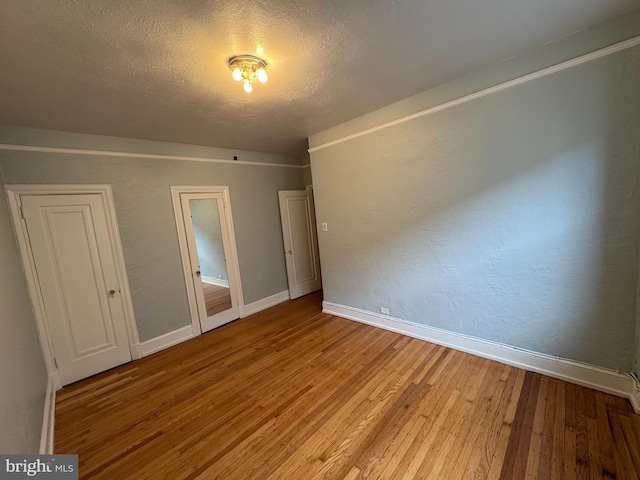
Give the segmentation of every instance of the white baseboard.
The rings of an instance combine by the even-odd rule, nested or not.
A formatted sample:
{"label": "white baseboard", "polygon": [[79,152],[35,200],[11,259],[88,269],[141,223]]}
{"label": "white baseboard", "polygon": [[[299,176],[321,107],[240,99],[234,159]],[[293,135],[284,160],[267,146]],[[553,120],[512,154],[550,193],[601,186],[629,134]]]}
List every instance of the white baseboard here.
{"label": "white baseboard", "polygon": [[56,382],[52,375],[49,375],[47,382],[47,387],[45,395],[43,418],[39,451],[39,454],[43,455],[54,454],[55,414],[56,388]]}
{"label": "white baseboard", "polygon": [[147,356],[170,347],[187,340],[193,338],[193,330],[191,324],[181,328],[144,342],[140,343],[139,346],[142,356]]}
{"label": "white baseboard", "polygon": [[229,288],[229,282],[228,280],[220,279],[219,278],[204,276],[204,274],[201,278],[202,282],[218,286]]}
{"label": "white baseboard", "polygon": [[617,371],[566,359],[517,348],[510,346],[399,319],[392,317],[324,301],[323,312],[374,326],[476,355],[527,370],[532,371],[615,395],[630,399],[640,407],[640,391],[632,398],[633,381],[627,376]]}
{"label": "white baseboard", "polygon": [[243,318],[261,311],[281,303],[290,299],[289,291],[286,290],[270,296],[244,306],[240,306],[240,317]]}

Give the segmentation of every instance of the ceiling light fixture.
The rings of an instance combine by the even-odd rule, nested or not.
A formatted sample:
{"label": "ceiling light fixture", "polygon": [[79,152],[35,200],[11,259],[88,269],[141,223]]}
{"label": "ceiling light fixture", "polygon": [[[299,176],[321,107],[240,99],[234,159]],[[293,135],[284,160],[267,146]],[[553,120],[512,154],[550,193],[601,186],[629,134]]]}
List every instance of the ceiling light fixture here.
{"label": "ceiling light fixture", "polygon": [[268,76],[266,72],[267,62],[260,58],[252,55],[240,55],[229,58],[229,67],[232,72],[233,79],[237,81],[243,81],[243,87],[245,92],[250,93],[253,89],[252,82],[257,78],[260,83],[264,83],[268,80]]}

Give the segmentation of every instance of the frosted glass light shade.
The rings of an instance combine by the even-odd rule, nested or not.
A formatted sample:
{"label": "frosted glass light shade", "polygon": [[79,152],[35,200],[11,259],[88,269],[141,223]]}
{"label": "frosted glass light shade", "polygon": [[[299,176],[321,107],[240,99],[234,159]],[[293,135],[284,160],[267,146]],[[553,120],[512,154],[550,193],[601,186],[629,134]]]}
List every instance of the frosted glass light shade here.
{"label": "frosted glass light shade", "polygon": [[262,83],[266,83],[268,79],[268,76],[264,68],[259,68],[256,72],[257,77],[260,82]]}

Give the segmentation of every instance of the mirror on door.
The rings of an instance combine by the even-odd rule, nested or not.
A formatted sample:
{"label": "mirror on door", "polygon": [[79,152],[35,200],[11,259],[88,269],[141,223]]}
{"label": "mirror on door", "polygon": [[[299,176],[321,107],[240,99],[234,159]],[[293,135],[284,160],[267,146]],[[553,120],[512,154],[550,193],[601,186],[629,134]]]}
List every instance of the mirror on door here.
{"label": "mirror on door", "polygon": [[218,200],[214,198],[189,199],[189,201],[199,265],[200,278],[208,317],[232,308],[232,303],[229,286],[229,281],[226,263],[222,233],[219,214]]}

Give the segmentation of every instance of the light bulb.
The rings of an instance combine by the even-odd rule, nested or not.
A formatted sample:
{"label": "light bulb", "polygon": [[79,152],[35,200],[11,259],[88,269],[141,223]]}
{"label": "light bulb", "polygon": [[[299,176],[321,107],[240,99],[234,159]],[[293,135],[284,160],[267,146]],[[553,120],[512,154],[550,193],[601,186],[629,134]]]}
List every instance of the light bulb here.
{"label": "light bulb", "polygon": [[245,92],[250,93],[252,92],[253,88],[251,83],[247,80],[244,81],[244,85],[243,87]]}
{"label": "light bulb", "polygon": [[264,68],[259,68],[256,72],[258,79],[261,83],[266,83],[268,79],[268,76]]}
{"label": "light bulb", "polygon": [[237,81],[240,81],[242,78],[242,73],[240,69],[240,68],[237,67],[233,70],[232,75],[233,79]]}

